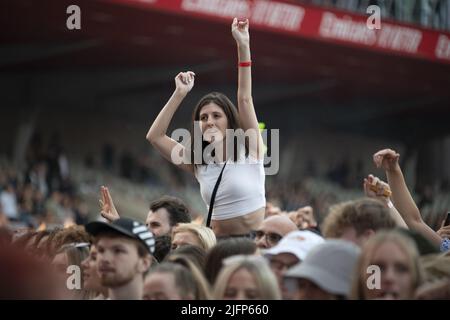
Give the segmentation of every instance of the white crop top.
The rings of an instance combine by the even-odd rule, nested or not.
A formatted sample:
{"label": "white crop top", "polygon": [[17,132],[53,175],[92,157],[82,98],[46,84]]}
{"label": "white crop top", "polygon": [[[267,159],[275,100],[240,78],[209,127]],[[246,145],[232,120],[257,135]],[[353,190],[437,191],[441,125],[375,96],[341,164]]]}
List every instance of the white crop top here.
{"label": "white crop top", "polygon": [[[224,220],[242,216],[266,206],[265,191],[265,176],[263,159],[257,160],[252,157],[244,158],[243,156],[236,162],[229,160],[224,170],[220,184],[217,191],[212,216],[212,220]],[[203,165],[198,166],[195,175],[200,185],[200,189],[201,195],[208,209],[215,184],[223,167],[224,163]]]}

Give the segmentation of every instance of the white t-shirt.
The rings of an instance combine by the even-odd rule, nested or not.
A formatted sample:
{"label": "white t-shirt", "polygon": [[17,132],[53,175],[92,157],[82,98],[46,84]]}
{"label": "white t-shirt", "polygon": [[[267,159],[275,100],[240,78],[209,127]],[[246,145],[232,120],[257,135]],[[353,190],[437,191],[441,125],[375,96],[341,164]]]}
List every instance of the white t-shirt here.
{"label": "white t-shirt", "polygon": [[[265,191],[265,176],[263,159],[259,160],[252,157],[247,157],[241,156],[237,163],[229,159],[222,175],[222,179],[217,191],[212,216],[212,220],[224,220],[242,216],[266,206]],[[212,193],[224,163],[216,163],[205,165],[199,165],[195,171],[195,175],[200,185],[200,191],[207,208],[209,208]]]}

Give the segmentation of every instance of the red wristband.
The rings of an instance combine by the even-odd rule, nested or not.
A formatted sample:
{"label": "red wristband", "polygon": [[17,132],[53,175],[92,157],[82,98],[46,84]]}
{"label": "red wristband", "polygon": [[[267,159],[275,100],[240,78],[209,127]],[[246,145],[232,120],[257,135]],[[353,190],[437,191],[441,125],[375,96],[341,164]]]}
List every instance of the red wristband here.
{"label": "red wristband", "polygon": [[246,62],[239,62],[238,65],[240,67],[250,67],[252,63],[252,61],[248,61]]}

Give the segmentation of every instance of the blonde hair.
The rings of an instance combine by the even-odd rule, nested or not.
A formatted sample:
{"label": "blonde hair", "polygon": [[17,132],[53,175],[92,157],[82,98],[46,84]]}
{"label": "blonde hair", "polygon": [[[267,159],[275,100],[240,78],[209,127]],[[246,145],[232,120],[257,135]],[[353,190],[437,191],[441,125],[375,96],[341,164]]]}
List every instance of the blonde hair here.
{"label": "blonde hair", "polygon": [[[89,255],[89,247],[86,242],[86,246],[77,246],[77,244],[67,244],[62,247],[57,253],[65,253],[67,257],[68,266],[75,265],[79,267],[82,272],[83,269],[81,264]],[[83,288],[78,290],[74,290],[74,299],[86,300],[90,300],[94,299],[97,294],[92,290],[87,290]]]}
{"label": "blonde hair", "polygon": [[171,263],[180,265],[189,270],[191,274],[195,281],[195,287],[190,288],[195,290],[195,295],[194,299],[201,300],[209,300],[211,297],[211,290],[209,284],[204,275],[202,271],[197,264],[192,261],[186,256],[182,254],[172,254],[165,259],[163,263]]}
{"label": "blonde hair", "polygon": [[444,278],[450,278],[450,251],[446,251],[448,252],[437,254],[431,254],[420,257],[420,259],[423,269],[424,269],[425,281],[432,281]]}
{"label": "blonde hair", "polygon": [[419,254],[416,246],[413,241],[394,229],[390,231],[381,231],[369,239],[363,246],[355,271],[350,295],[350,299],[355,299],[362,300],[366,299],[364,289],[366,285],[367,272],[367,268],[371,263],[372,256],[380,246],[386,243],[396,243],[400,248],[408,256],[408,263],[411,269],[413,282],[413,290],[419,287],[423,281],[423,270],[421,267],[419,259]]}
{"label": "blonde hair", "polygon": [[277,300],[281,299],[281,295],[277,280],[267,263],[263,260],[264,258],[260,256],[243,256],[233,256],[227,259],[235,261],[230,261],[230,263],[226,263],[219,273],[216,279],[213,291],[213,295],[214,299],[224,299],[225,292],[230,279],[233,274],[241,269],[245,269],[254,277],[261,296],[257,299],[268,300]]}
{"label": "blonde hair", "polygon": [[172,236],[172,240],[176,233],[183,232],[189,232],[195,235],[199,239],[202,248],[207,251],[216,245],[216,237],[214,233],[210,228],[193,223],[180,223],[173,229]]}
{"label": "blonde hair", "polygon": [[343,202],[330,207],[329,212],[322,225],[323,234],[325,238],[340,238],[346,228],[350,227],[354,228],[358,236],[364,233],[365,230],[371,229],[375,231],[382,229],[391,229],[396,227],[396,222],[391,216],[388,208],[385,207],[380,201],[366,198],[356,200]]}

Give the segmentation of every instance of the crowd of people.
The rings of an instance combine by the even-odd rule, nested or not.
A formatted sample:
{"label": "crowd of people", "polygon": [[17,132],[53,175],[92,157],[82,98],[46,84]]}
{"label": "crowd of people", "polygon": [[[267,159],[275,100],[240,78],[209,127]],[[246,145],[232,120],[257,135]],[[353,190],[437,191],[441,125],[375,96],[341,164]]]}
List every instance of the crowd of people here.
{"label": "crowd of people", "polygon": [[75,185],[70,176],[69,160],[65,153],[60,141],[59,135],[55,133],[46,142],[40,133],[36,133],[32,138],[28,147],[23,167],[20,169],[5,159],[0,159],[0,226],[8,222],[19,227],[36,228],[41,225],[85,224],[88,220],[88,208],[78,193]]}
{"label": "crowd of people", "polygon": [[[100,194],[102,221],[50,230],[15,232],[3,227],[0,234],[0,268],[1,298],[38,299],[187,299],[195,300],[218,299],[285,299],[289,300],[316,299],[450,299],[450,225],[443,226],[435,232],[423,222],[405,184],[395,151],[387,149],[374,154],[375,163],[386,171],[388,183],[370,175],[364,180],[366,197],[337,204],[331,207],[323,223],[318,226],[312,206],[289,212],[280,210],[268,203],[263,221],[248,237],[218,237],[211,229],[191,219],[189,209],[180,198],[165,196],[155,200],[150,205],[145,223],[122,217],[116,209],[107,187],[102,187]],[[74,276],[68,271],[72,265],[81,270],[80,278],[74,281],[74,287],[68,286],[68,277]]]}
{"label": "crowd of people", "polygon": [[[172,117],[194,85],[195,72],[180,72],[175,79],[176,89],[149,129],[146,138],[165,159],[196,178],[208,213],[203,220],[193,219],[185,200],[165,195],[150,202],[145,222],[128,218],[126,212],[119,212],[107,186],[102,186],[99,195],[101,220],[70,225],[58,220],[60,227],[39,230],[28,228],[12,230],[7,226],[0,229],[0,299],[106,299],[199,300],[218,299],[239,300],[386,299],[450,299],[450,219],[443,217],[440,229],[435,231],[425,223],[405,181],[399,162],[400,155],[392,149],[383,149],[373,155],[374,166],[385,171],[387,182],[370,174],[362,181],[365,197],[331,205],[320,224],[316,214],[316,203],[307,203],[308,197],[298,194],[306,204],[294,210],[266,200],[264,165],[264,149],[251,93],[251,66],[249,21],[235,19],[230,28],[238,50],[238,84],[237,107],[222,93],[213,92],[201,98],[193,113],[193,135],[189,146],[171,139],[167,133]],[[41,161],[35,168],[37,177],[29,183],[43,199],[53,200],[57,192],[71,195],[63,153],[59,150],[56,157],[59,171],[49,182]],[[249,131],[255,140],[240,140],[241,145],[233,145],[226,134],[228,129]],[[14,175],[6,175],[4,193],[8,196],[15,193]],[[9,211],[7,198],[1,202],[5,220],[22,219]],[[200,162],[189,161],[197,158],[200,151]]]}

